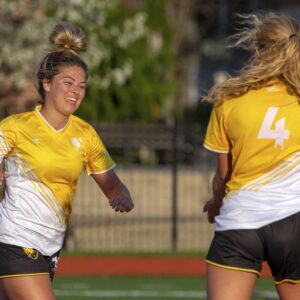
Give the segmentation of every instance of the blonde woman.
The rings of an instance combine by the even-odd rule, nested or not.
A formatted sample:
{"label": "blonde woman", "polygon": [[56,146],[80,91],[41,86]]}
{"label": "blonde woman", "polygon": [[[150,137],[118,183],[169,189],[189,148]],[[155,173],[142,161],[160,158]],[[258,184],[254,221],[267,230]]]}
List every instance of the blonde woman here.
{"label": "blonde woman", "polygon": [[41,60],[36,76],[36,86],[44,103],[36,107],[35,111],[10,116],[0,123],[0,164],[6,156],[6,173],[0,175],[0,186],[6,178],[5,196],[0,205],[0,299],[21,300],[55,300],[51,285],[71,211],[73,197],[77,182],[83,168],[90,174],[109,199],[109,203],[115,211],[128,212],[134,207],[129,191],[119,179],[113,170],[115,165],[96,132],[89,124],[73,115],[85,97],[88,67],[79,55],[87,46],[85,34],[79,28],[67,23],[58,23],[49,37],[53,48]]}
{"label": "blonde woman", "polygon": [[205,99],[214,105],[204,143],[207,149],[216,152],[217,168],[212,184],[213,196],[204,206],[204,210],[208,215],[209,222],[216,222],[215,234],[207,256],[207,291],[209,300],[250,300],[257,278],[262,270],[262,264],[265,260],[271,268],[274,280],[280,299],[291,300],[298,300],[300,293],[300,132],[299,128],[300,112],[300,25],[290,17],[269,13],[264,14],[241,16],[243,28],[234,36],[234,46],[250,50],[254,54],[239,76],[228,79],[212,88]]}

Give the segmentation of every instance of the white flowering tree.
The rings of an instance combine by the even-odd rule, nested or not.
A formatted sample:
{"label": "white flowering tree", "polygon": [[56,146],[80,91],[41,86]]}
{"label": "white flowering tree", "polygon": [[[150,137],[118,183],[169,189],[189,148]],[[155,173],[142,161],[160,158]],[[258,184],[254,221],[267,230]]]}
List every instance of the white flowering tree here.
{"label": "white flowering tree", "polygon": [[0,54],[0,88],[3,97],[14,90],[22,90],[32,78],[33,67],[48,43],[47,38],[55,23],[62,20],[71,22],[82,27],[88,36],[89,48],[84,57],[90,67],[90,75],[86,98],[78,113],[91,121],[151,121],[160,109],[164,100],[171,91],[170,86],[166,79],[168,70],[171,65],[168,58],[169,44],[165,42],[162,30],[156,31],[150,28],[149,16],[151,6],[162,7],[162,1],[154,0],[139,10],[131,10],[125,7],[120,0],[9,0],[0,0],[0,37],[1,41]]}
{"label": "white flowering tree", "polygon": [[8,1],[4,0],[0,0],[0,37],[1,41],[0,54],[0,85],[1,93],[7,92],[11,89],[22,89],[27,82],[32,68],[34,60],[41,48],[42,37],[45,36],[48,22],[44,22],[44,16],[40,15],[40,11],[33,1],[24,1],[12,0]]}

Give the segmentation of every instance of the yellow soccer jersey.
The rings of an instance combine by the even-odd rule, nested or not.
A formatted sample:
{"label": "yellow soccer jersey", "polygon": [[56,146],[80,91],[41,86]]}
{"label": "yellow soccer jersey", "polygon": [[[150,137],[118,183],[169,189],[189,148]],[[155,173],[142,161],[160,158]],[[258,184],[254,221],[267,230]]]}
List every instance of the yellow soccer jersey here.
{"label": "yellow soccer jersey", "polygon": [[44,255],[51,255],[61,248],[72,207],[72,203],[78,179],[84,167],[89,174],[106,172],[115,166],[98,135],[90,125],[79,118],[72,115],[64,128],[58,131],[51,127],[39,112],[41,106],[37,106],[36,111],[9,116],[0,123],[0,163],[5,157],[6,168],[10,175],[6,183],[5,197],[0,206],[0,242],[39,249]]}
{"label": "yellow soccer jersey", "polygon": [[[214,107],[211,116],[204,143],[204,147],[215,152],[224,153],[230,152],[232,156],[232,175],[227,185],[227,193],[226,200],[231,200],[223,205],[217,226],[219,230],[238,228],[258,227],[274,221],[300,210],[300,179],[300,133],[299,129],[300,107],[296,97],[288,94],[284,84],[277,82],[272,82],[257,90],[252,90],[240,97],[228,100]],[[270,211],[268,215],[260,213],[266,210]],[[238,217],[237,219],[230,219],[235,213]]]}

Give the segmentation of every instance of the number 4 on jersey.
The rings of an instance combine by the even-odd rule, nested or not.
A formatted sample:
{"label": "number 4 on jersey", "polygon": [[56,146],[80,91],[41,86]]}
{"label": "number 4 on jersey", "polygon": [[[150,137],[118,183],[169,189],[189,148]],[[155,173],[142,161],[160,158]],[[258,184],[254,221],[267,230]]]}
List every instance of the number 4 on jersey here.
{"label": "number 4 on jersey", "polygon": [[282,118],[275,123],[275,129],[274,126],[272,130],[272,124],[274,123],[276,115],[279,109],[278,107],[270,107],[267,112],[265,116],[261,127],[257,138],[260,139],[274,139],[275,141],[275,150],[279,145],[283,150],[284,146],[284,140],[289,138],[289,130],[285,130],[284,128],[285,124],[285,118]]}

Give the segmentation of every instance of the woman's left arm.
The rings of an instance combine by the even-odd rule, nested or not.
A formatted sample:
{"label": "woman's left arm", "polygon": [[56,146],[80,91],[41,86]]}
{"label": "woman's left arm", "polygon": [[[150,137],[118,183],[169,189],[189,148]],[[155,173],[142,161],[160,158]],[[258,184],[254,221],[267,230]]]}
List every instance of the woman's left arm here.
{"label": "woman's left arm", "polygon": [[97,174],[91,174],[91,175],[106,196],[109,200],[110,206],[117,212],[128,212],[132,210],[134,206],[129,190],[127,188],[121,181],[113,170],[106,171],[108,172]]}
{"label": "woman's left arm", "polygon": [[206,211],[208,216],[208,220],[211,224],[215,222],[215,216],[219,215],[220,209],[223,204],[223,198],[225,194],[226,184],[229,179],[230,179],[231,175],[231,153],[219,153],[216,155],[217,161],[217,169],[215,174],[213,178],[212,185],[213,196],[210,200],[205,203],[203,210],[205,213]]}

